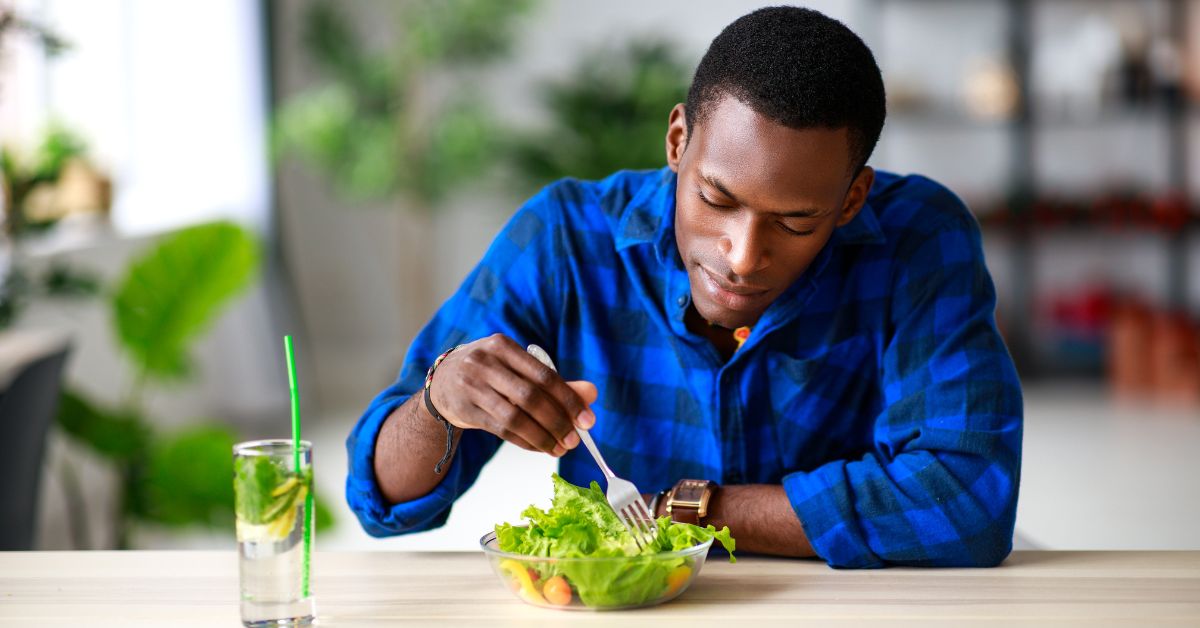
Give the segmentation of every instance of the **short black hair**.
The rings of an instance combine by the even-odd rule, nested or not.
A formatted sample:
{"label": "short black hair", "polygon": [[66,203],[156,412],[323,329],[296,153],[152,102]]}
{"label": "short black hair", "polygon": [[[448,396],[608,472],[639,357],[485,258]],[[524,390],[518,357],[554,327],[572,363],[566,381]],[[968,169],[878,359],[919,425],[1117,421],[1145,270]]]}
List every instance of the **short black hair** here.
{"label": "short black hair", "polygon": [[868,160],[880,136],[886,113],[885,92],[881,75],[872,53],[862,40],[844,24],[817,11],[797,7],[781,6],[760,9],[741,17],[726,27],[712,42],[696,70],[685,105],[687,131],[690,138],[694,124],[704,121],[712,106],[727,94],[734,97],[765,117],[791,128],[849,128],[852,173],[856,175]]}

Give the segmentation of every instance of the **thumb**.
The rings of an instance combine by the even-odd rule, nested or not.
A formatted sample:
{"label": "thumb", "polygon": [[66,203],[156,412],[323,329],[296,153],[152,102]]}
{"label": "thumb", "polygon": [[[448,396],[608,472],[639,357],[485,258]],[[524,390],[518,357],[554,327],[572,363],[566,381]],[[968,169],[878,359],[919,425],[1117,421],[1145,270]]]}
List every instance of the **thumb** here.
{"label": "thumb", "polygon": [[589,381],[570,381],[566,382],[568,386],[572,388],[583,400],[589,406],[597,400],[598,396],[598,390],[596,386]]}

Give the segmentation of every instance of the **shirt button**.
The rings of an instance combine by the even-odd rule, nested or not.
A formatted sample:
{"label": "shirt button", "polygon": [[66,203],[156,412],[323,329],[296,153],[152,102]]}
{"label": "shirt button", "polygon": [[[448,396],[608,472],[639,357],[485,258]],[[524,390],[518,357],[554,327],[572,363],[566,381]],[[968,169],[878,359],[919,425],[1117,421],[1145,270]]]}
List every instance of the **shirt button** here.
{"label": "shirt button", "polygon": [[681,296],[677,298],[677,303],[680,307],[685,305],[687,301],[687,297],[685,296]]}

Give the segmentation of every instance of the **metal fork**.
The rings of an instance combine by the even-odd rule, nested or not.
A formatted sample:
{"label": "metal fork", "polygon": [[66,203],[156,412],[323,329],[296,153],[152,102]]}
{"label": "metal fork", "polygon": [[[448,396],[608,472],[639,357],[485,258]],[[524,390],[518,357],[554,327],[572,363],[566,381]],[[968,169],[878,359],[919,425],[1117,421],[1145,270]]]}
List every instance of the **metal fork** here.
{"label": "metal fork", "polygon": [[[643,549],[652,544],[657,532],[656,524],[653,515],[649,512],[640,492],[632,482],[616,476],[606,463],[587,430],[577,427],[576,432],[598,465],[607,480],[606,496],[609,503],[633,538],[639,549]],[[526,349],[530,354],[546,366],[557,372],[555,365],[548,354],[538,345],[532,344]]]}

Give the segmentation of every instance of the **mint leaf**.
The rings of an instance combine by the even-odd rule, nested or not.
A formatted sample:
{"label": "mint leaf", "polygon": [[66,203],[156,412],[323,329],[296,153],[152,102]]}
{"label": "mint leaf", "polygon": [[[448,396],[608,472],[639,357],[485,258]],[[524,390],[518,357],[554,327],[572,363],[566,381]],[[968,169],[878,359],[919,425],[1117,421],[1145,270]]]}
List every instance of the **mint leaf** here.
{"label": "mint leaf", "polygon": [[280,471],[269,458],[261,456],[236,457],[234,470],[235,508],[236,516],[243,521],[255,524],[265,523],[265,514],[274,500],[271,494],[275,486],[280,483]]}
{"label": "mint leaf", "polygon": [[238,519],[256,525],[269,523],[293,508],[312,489],[312,468],[306,468],[299,474],[282,467],[280,463],[264,456],[236,457],[234,469],[235,507]]}

